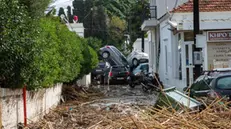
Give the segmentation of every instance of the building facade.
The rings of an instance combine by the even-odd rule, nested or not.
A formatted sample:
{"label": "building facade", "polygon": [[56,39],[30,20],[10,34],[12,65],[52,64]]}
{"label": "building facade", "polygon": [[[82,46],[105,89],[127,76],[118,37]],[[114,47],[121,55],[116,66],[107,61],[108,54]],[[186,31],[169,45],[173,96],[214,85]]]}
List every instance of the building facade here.
{"label": "building facade", "polygon": [[[153,43],[153,49],[150,56],[152,59],[153,64],[155,68],[154,71],[159,73],[161,81],[164,83],[165,87],[169,87],[174,86],[180,90],[187,86],[192,84],[195,78],[195,65],[202,65],[201,69],[206,70],[210,70],[216,68],[226,67],[230,67],[230,54],[231,50],[230,45],[230,39],[231,35],[230,31],[231,27],[231,5],[229,0],[199,0],[200,14],[200,26],[201,34],[197,36],[196,44],[194,44],[193,23],[193,0],[164,0],[162,1],[156,0],[156,12],[157,16],[154,22],[150,20],[152,24],[152,28],[148,26],[147,22],[142,25],[143,30],[147,29],[148,33],[152,33],[149,38]],[[193,45],[202,50],[198,52],[193,51]]]}

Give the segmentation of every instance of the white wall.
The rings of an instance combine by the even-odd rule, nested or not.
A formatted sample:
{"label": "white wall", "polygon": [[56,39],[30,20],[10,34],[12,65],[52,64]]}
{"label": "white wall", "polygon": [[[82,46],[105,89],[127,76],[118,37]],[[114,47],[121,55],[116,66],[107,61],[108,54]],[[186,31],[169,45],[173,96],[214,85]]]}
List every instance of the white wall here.
{"label": "white wall", "polygon": [[72,31],[77,32],[75,33],[81,37],[84,37],[84,28],[83,23],[69,23],[71,24],[66,24],[69,30]]}
{"label": "white wall", "polygon": [[[143,39],[139,38],[133,43],[133,50],[136,50],[134,49],[141,51],[142,51],[142,40]],[[144,52],[148,54],[150,53],[149,46],[149,42],[148,38],[145,38],[144,43],[145,41],[144,46]]]}
{"label": "white wall", "polygon": [[171,26],[165,23],[167,22],[165,21],[161,23],[160,24],[160,50],[161,48],[159,63],[159,75],[161,80],[166,88],[174,86],[179,90],[182,91],[183,88],[185,87],[182,81],[177,78],[178,71],[179,70],[175,69],[179,67],[177,55],[178,40],[177,35],[173,35],[172,31],[168,30]]}
{"label": "white wall", "polygon": [[[30,91],[27,92],[27,110],[28,124],[32,121],[36,121],[42,118],[45,114],[49,112],[49,109],[55,107],[59,104],[61,97],[62,88],[62,84],[57,84],[55,87],[47,89],[42,89],[38,91],[34,92]],[[0,88],[1,93],[1,97],[2,113],[2,124],[4,128],[5,129],[17,129],[17,124],[21,122],[22,123],[24,123],[23,100],[22,93],[22,89],[19,89],[15,90]]]}
{"label": "white wall", "polygon": [[[229,12],[200,12],[200,29],[203,30],[223,29],[231,29],[230,22],[231,24],[231,11],[227,11]],[[183,24],[181,28],[183,29],[181,30],[193,30],[193,13],[175,13],[171,21],[177,22],[178,24],[181,23]]]}
{"label": "white wall", "polygon": [[91,83],[91,73],[87,75],[86,75],[80,80],[77,81],[78,85],[80,85],[88,87]]}
{"label": "white wall", "polygon": [[168,30],[169,27],[170,29],[170,25],[166,24],[164,23],[166,22],[162,22],[160,25],[160,40],[161,48],[160,59],[160,63],[159,70],[160,78],[166,86],[170,85],[171,83],[172,71],[171,73],[172,67],[171,61],[173,57],[172,58],[171,49],[172,44],[171,35],[171,31]]}

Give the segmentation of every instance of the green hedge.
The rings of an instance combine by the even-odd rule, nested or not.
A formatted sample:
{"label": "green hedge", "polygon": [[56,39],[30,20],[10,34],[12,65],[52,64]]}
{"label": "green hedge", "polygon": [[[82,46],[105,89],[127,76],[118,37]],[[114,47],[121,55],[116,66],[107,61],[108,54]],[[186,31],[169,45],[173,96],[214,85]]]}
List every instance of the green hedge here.
{"label": "green hedge", "polygon": [[2,0],[0,3],[0,23],[1,27],[0,34],[0,83],[1,87],[19,88],[26,84],[28,89],[35,89],[53,86],[53,84],[61,82],[72,82],[80,78],[85,74],[89,73],[98,63],[98,59],[97,54],[93,48],[89,44],[89,39],[85,39],[78,36],[73,32],[69,31],[65,24],[60,23],[60,19],[57,17],[46,17],[39,19],[36,21],[30,18],[24,7],[15,0],[10,1],[6,0]]}

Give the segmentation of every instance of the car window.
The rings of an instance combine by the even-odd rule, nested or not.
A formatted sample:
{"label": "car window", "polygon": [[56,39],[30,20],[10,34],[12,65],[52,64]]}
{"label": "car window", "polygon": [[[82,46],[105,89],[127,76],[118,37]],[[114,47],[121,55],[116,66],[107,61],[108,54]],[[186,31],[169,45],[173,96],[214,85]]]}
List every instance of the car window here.
{"label": "car window", "polygon": [[103,62],[101,62],[98,64],[99,68],[104,68],[106,64]]}
{"label": "car window", "polygon": [[119,66],[117,67],[112,67],[112,71],[115,72],[127,71],[125,67],[121,67]]}
{"label": "car window", "polygon": [[217,80],[217,86],[216,84],[217,88],[221,89],[225,89],[223,90],[227,89],[231,89],[231,76],[226,76],[228,77],[223,77]]}
{"label": "car window", "polygon": [[191,90],[196,91],[205,90],[209,90],[210,88],[208,85],[210,84],[213,79],[214,78],[208,77],[205,78],[205,76],[202,76],[200,77],[192,84],[191,89]]}

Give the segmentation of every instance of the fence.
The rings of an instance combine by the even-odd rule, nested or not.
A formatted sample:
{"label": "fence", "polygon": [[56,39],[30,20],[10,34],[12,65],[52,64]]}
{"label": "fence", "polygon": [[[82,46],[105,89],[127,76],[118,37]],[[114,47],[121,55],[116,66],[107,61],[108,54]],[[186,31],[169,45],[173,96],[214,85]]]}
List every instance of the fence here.
{"label": "fence", "polygon": [[[57,84],[57,85],[51,88],[47,89],[43,89],[36,91],[27,91],[26,106],[27,104],[27,117],[28,123],[39,120],[40,119],[47,113],[48,113],[51,108],[55,107],[59,104],[61,97],[62,88],[62,84]],[[0,88],[1,98],[0,97],[1,106],[0,110],[1,116],[1,120],[2,128],[5,129],[17,129],[18,122],[19,123],[23,123],[24,121],[23,100],[22,89],[18,89],[14,90],[10,89]]]}

